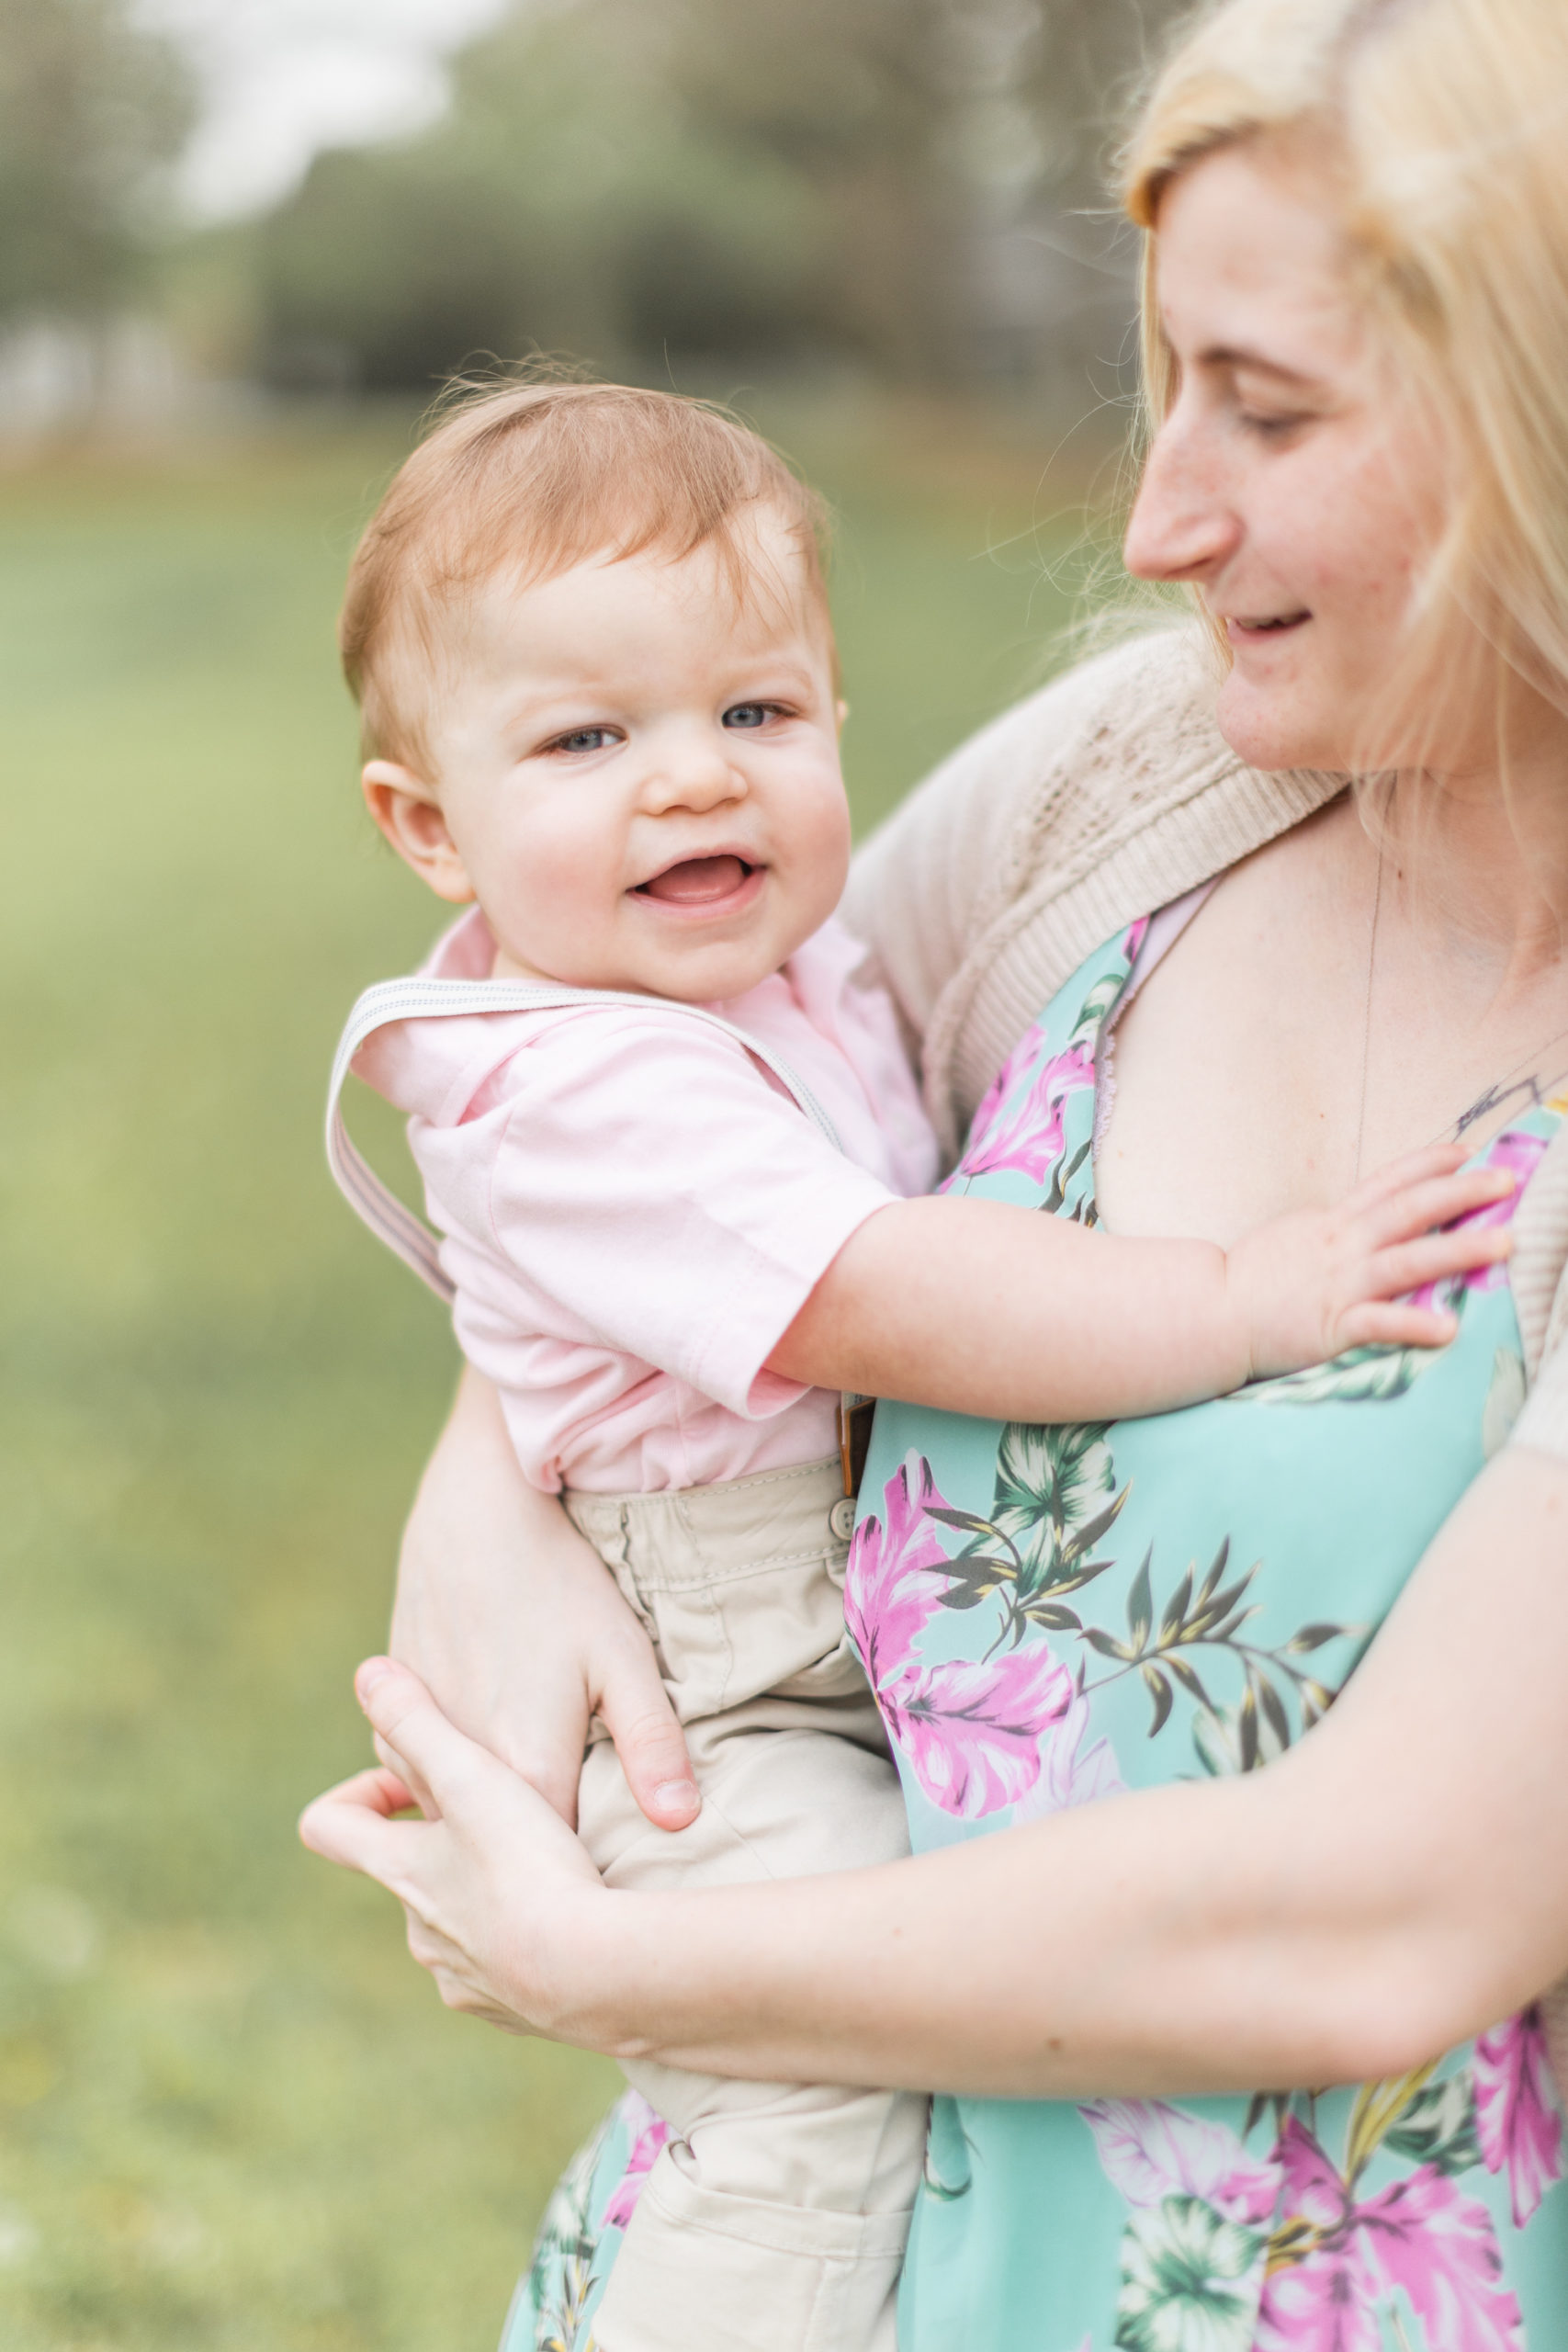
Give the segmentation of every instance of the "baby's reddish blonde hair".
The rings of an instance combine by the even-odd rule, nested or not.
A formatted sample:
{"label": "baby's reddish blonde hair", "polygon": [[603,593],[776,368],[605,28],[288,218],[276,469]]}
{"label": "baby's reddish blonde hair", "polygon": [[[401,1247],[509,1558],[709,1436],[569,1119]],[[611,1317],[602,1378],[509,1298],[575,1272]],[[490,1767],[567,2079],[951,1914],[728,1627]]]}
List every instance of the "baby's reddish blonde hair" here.
{"label": "baby's reddish blonde hair", "polygon": [[[710,546],[739,606],[761,597],[804,607],[832,641],[825,579],[827,508],[765,440],[712,403],[637,387],[536,376],[455,387],[438,408],[435,426],[400,469],[364,531],[351,565],[338,633],[344,675],[361,710],[365,752],[430,773],[427,718],[456,617],[472,594],[503,572],[524,587],[554,577],[599,554],[623,560],[655,548],[676,560]],[[784,579],[757,545],[756,526],[763,515],[782,524],[798,557]]]}

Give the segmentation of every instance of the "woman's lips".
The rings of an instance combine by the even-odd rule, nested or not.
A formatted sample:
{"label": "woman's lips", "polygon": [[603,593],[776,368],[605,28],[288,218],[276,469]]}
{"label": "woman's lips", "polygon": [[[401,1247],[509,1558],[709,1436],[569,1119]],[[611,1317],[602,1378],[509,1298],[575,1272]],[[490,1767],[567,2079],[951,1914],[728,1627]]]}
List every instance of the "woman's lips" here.
{"label": "woman's lips", "polygon": [[697,910],[707,909],[735,898],[760,870],[733,853],[680,861],[638,887],[637,894],[674,907]]}
{"label": "woman's lips", "polygon": [[1227,636],[1232,643],[1259,642],[1278,638],[1299,628],[1311,618],[1310,612],[1303,610],[1292,614],[1270,617],[1247,617],[1226,615],[1224,624]]}

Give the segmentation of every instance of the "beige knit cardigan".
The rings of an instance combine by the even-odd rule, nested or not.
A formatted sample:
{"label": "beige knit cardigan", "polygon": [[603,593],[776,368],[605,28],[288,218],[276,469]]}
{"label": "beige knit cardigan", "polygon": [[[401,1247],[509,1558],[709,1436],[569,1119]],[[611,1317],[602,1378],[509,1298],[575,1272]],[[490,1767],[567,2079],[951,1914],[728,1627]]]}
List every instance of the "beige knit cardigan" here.
{"label": "beige knit cardigan", "polygon": [[[1226,746],[1213,719],[1213,665],[1193,630],[1177,629],[1138,639],[1080,666],[1006,713],[940,765],[858,853],[842,914],[867,943],[919,1047],[928,1102],[946,1150],[953,1155],[980,1098],[1012,1047],[1071,972],[1116,928],[1182,895],[1302,820],[1344,787],[1343,776],[1306,772],[1261,773],[1245,766]],[[1529,1394],[1510,1440],[1568,1459],[1568,1127],[1564,1122],[1532,1178],[1517,1218],[1510,1276],[1524,1347]]]}

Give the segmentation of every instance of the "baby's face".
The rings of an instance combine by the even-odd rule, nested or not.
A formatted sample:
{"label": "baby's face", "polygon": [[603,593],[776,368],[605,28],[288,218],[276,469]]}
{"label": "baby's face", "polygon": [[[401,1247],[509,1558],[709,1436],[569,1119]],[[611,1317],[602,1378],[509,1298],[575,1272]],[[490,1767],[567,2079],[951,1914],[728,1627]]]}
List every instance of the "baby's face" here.
{"label": "baby's face", "polygon": [[[835,909],[848,871],[849,820],[838,754],[838,719],[825,624],[790,599],[763,594],[738,608],[711,550],[674,561],[659,552],[589,563],[530,587],[494,582],[478,598],[429,732],[440,813],[460,868],[499,944],[497,969],[563,983],[649,991],[692,1002],[737,996],[778,967]],[[797,558],[781,526],[761,524],[762,553],[792,588]]]}

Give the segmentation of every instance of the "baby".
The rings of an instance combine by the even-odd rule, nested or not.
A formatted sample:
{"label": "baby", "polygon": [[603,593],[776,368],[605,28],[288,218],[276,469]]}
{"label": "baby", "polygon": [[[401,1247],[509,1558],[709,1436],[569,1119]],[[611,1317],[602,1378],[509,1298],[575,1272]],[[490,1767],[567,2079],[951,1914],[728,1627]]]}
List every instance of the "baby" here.
{"label": "baby", "polygon": [[[616,386],[531,382],[491,390],[453,409],[397,476],[355,554],[342,628],[344,665],[365,717],[364,796],[386,839],[442,899],[469,905],[419,976],[372,989],[355,1010],[333,1074],[331,1156],[355,1207],[448,1298],[468,1359],[494,1383],[525,1476],[562,1500],[650,1634],[690,1747],[703,1806],[686,1830],[655,1830],[637,1811],[608,1738],[595,1737],[581,1768],[580,1833],[612,1886],[714,1885],[869,1865],[906,1852],[902,1806],[874,1702],[844,1631],[841,1594],[853,1510],[840,1448],[840,1391],[893,1396],[976,1416],[1043,1422],[1160,1412],[1370,1341],[1436,1344],[1452,1325],[1393,1295],[1506,1247],[1493,1231],[1416,1237],[1499,1193],[1499,1180],[1435,1153],[1366,1185],[1338,1213],[1285,1217],[1235,1246],[1115,1238],[1001,1203],[927,1195],[939,1164],[893,1010],[834,916],[850,857],[836,669],[814,498],[759,438],[702,404]],[[888,2352],[897,2269],[922,2158],[924,2102],[900,2094],[722,2080],[639,2061],[626,2071],[669,2126],[592,2324],[604,2352]],[[403,1111],[440,1244],[372,1178],[343,1134],[336,1096],[349,1065]]]}

